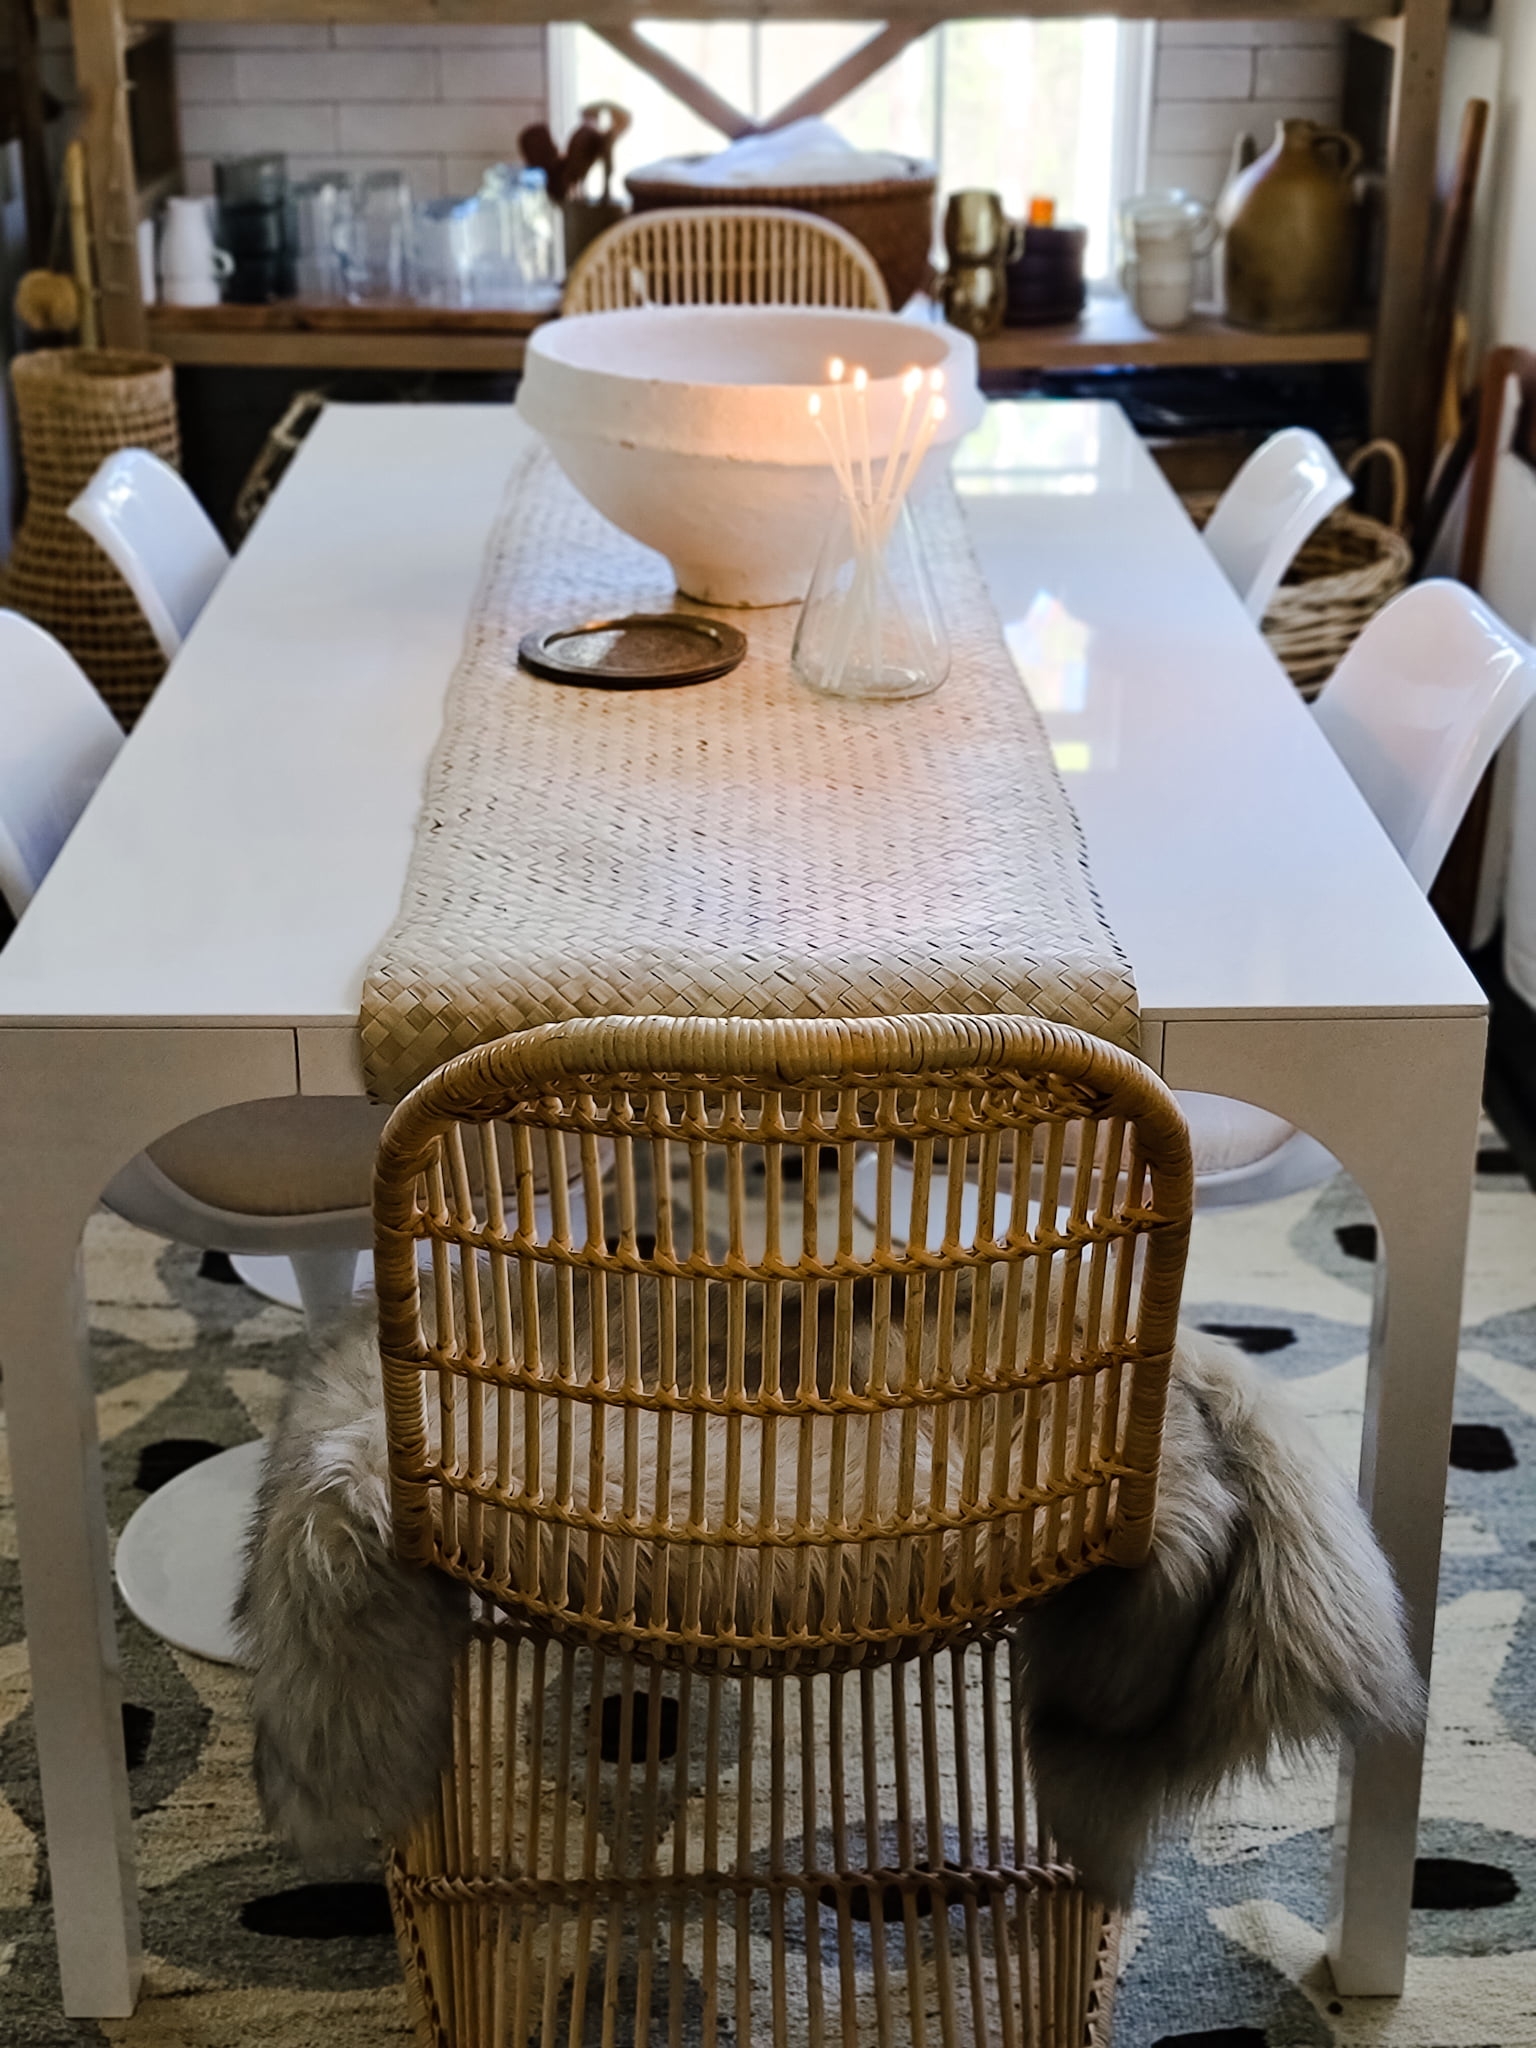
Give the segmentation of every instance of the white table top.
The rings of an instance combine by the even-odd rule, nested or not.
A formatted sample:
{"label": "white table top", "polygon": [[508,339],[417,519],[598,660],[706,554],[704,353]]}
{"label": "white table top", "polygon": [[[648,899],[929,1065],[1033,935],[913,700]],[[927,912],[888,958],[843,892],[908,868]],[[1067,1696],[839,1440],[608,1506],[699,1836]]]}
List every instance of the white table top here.
{"label": "white table top", "polygon": [[[520,423],[506,407],[331,407],[227,575],[0,960],[0,1023],[267,1024],[355,1027],[363,967],[397,910],[428,758]],[[1477,1013],[1483,997],[1117,408],[1091,403],[1001,403],[957,456],[956,474],[986,576],[1024,677],[1046,717],[1086,832],[1095,878],[1151,1019]]]}

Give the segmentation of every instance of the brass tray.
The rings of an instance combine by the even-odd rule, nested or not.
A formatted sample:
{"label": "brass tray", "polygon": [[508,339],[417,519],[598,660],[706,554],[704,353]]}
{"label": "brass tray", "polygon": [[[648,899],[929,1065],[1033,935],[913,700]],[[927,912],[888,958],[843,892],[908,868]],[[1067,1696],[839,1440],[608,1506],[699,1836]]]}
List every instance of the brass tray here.
{"label": "brass tray", "polygon": [[674,688],[714,679],[734,669],[746,654],[747,640],[738,629],[715,620],[684,613],[626,615],[561,624],[529,632],[519,643],[519,664],[548,680],[612,689]]}

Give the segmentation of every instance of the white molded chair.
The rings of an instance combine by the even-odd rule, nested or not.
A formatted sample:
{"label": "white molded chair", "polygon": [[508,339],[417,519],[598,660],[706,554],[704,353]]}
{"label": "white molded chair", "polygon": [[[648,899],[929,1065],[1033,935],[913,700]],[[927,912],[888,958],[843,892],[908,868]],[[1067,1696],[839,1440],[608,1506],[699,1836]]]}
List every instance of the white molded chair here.
{"label": "white molded chair", "polygon": [[228,565],[229,551],[184,479],[158,456],[132,447],[109,456],[69,508],[69,516],[97,542],[130,587],[167,661],[174,657]]}
{"label": "white molded chair", "polygon": [[[1411,587],[1377,616],[1346,655],[1312,707],[1314,716],[1422,890],[1431,887],[1482,775],[1536,692],[1536,653],[1468,589],[1452,580],[1432,580]],[[1318,1185],[1338,1169],[1325,1147],[1268,1112],[1227,1098],[1190,1092],[1179,1096],[1190,1126],[1200,1206],[1228,1206],[1270,1199]]]}
{"label": "white molded chair", "polygon": [[1202,533],[1206,544],[1255,623],[1261,621],[1279,583],[1302,545],[1326,516],[1351,496],[1353,485],[1321,438],[1309,429],[1294,427],[1276,433],[1251,455],[1221,497]]}
{"label": "white molded chair", "polygon": [[[157,1141],[121,1170],[103,1193],[107,1206],[136,1226],[196,1248],[284,1256],[291,1261],[307,1318],[316,1330],[352,1301],[360,1254],[372,1245],[371,1186],[375,1150],[387,1113],[359,1098],[292,1097],[241,1105],[202,1116]],[[19,919],[124,741],[122,731],[71,656],[43,630],[14,612],[0,610],[0,890]],[[132,1517],[118,1544],[115,1569],[125,1602],[142,1622],[177,1647],[229,1661],[234,1653],[229,1624],[244,1528],[259,1477],[262,1446],[244,1445],[206,1461],[157,1490]]]}
{"label": "white molded chair", "polygon": [[573,264],[562,298],[561,312],[568,315],[642,306],[696,304],[814,305],[890,312],[889,296],[879,269],[863,244],[837,223],[792,209],[720,205],[651,210],[630,216],[594,239]]}

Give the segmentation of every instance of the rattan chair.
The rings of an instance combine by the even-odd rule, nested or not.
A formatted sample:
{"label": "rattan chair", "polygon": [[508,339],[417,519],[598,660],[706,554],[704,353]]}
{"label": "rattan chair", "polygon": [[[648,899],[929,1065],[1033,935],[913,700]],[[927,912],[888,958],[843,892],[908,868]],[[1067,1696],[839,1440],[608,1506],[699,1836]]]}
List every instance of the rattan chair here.
{"label": "rattan chair", "polygon": [[[1040,1837],[1011,1694],[1010,1618],[1079,1573],[1145,1558],[1192,1199],[1189,1145],[1174,1097],[1131,1055],[1033,1019],[914,1017],[879,1021],[590,1020],[530,1030],[457,1059],[413,1092],[387,1125],[375,1180],[376,1264],[397,1544],[403,1557],[450,1572],[482,1596],[457,1681],[456,1752],[438,1810],[394,1850],[388,1877],[423,2042],[446,2048],[597,2043],[979,2043],[1075,2048],[1103,2030],[1114,1970],[1111,1923]],[[585,1230],[535,1215],[532,1171],[571,1150],[583,1161]],[[854,1160],[874,1147],[883,1191],[872,1230],[853,1211]],[[961,1155],[988,1191],[986,1231],[961,1230]],[[896,1153],[915,1160],[906,1214],[891,1199]],[[925,1210],[940,1175],[955,1195],[931,1238]],[[516,1192],[503,1199],[497,1143],[518,1159]]]}
{"label": "rattan chair", "polygon": [[563,314],[598,312],[646,305],[725,304],[829,306],[889,312],[891,302],[872,255],[844,228],[816,216],[786,209],[723,206],[659,209],[629,216],[594,240],[572,266],[561,302]]}

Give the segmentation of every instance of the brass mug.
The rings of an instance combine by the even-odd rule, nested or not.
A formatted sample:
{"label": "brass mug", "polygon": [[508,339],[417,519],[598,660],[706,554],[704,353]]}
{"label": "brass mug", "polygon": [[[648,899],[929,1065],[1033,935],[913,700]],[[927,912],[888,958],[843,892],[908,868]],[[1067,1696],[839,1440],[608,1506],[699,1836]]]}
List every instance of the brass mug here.
{"label": "brass mug", "polygon": [[997,334],[1003,326],[1007,307],[1007,280],[1005,267],[1000,260],[995,262],[953,262],[942,282],[941,299],[945,320],[977,340]]}
{"label": "brass mug", "polygon": [[945,223],[945,244],[951,263],[1001,263],[1007,259],[1012,231],[1000,198],[994,191],[967,189],[951,193],[947,205]]}

